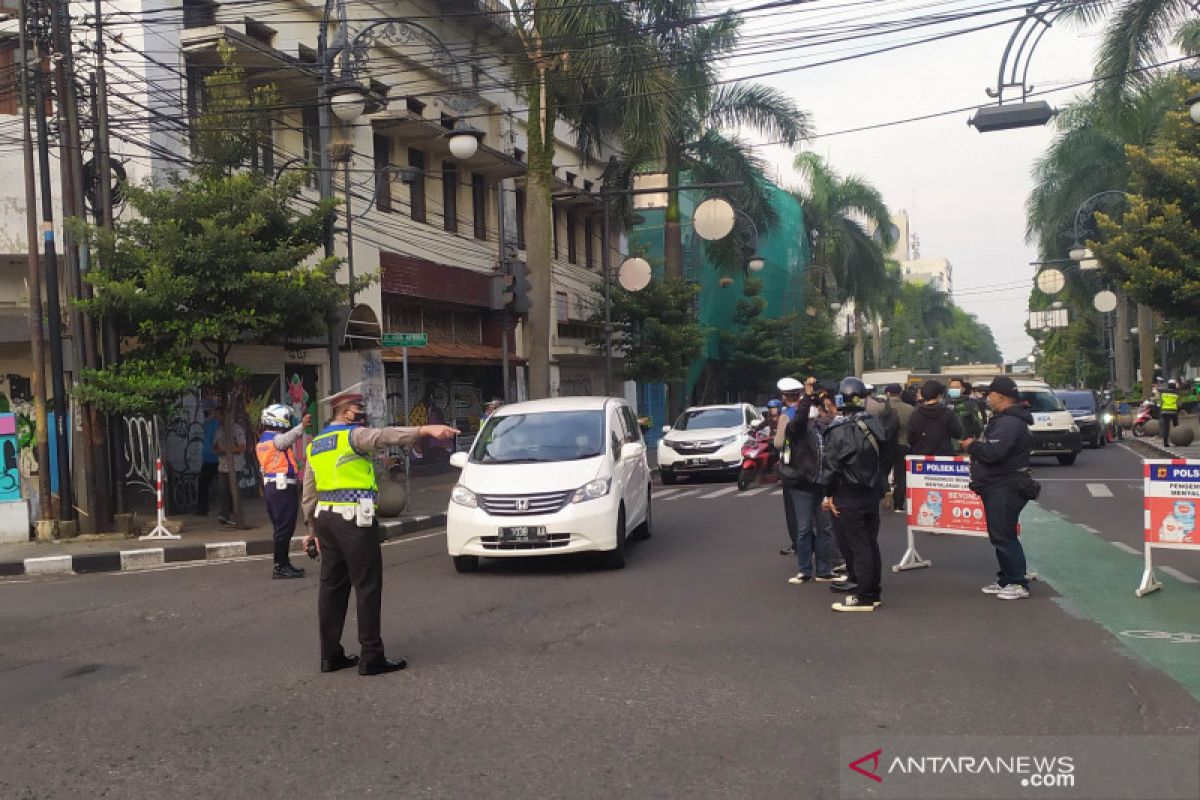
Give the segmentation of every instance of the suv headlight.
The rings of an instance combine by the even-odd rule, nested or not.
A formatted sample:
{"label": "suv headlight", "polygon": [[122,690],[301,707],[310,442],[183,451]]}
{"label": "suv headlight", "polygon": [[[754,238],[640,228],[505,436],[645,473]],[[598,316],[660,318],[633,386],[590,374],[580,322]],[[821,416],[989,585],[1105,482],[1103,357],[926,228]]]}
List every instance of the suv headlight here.
{"label": "suv headlight", "polygon": [[1108,424],[1112,422],[1114,418],[1112,412],[1106,412],[1102,415],[1102,419],[1105,424]]}
{"label": "suv headlight", "polygon": [[459,505],[468,508],[478,508],[478,500],[476,494],[461,484],[454,486],[451,495],[451,501]]}
{"label": "suv headlight", "polygon": [[611,478],[595,479],[574,492],[571,503],[579,503],[605,496],[609,493],[611,486]]}
{"label": "suv headlight", "polygon": [[664,438],[660,443],[665,446],[669,448],[674,449],[678,445],[678,441],[666,439]]}
{"label": "suv headlight", "polygon": [[1096,422],[1096,415],[1092,414],[1085,414],[1087,415],[1082,415],[1076,418],[1078,422]]}
{"label": "suv headlight", "polygon": [[714,440],[714,444],[720,447],[733,443],[742,439],[742,435],[733,435]]}

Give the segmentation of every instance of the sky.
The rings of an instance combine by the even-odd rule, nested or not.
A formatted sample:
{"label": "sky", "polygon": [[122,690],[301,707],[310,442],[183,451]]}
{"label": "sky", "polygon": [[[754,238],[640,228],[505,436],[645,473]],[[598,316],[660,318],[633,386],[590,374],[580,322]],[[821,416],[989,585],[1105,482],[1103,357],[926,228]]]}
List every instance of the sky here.
{"label": "sky", "polygon": [[[854,24],[983,7],[1004,7],[1005,11],[971,20],[873,38],[772,53],[749,53],[732,59],[723,67],[724,78],[742,78],[991,22],[1012,21],[1000,27],[850,61],[755,78],[789,93],[810,114],[819,137],[803,147],[824,155],[837,172],[866,178],[881,191],[890,208],[907,210],[923,258],[947,257],[953,265],[955,303],[989,326],[1007,361],[1026,356],[1034,344],[1024,330],[1037,248],[1026,243],[1024,203],[1032,186],[1032,165],[1053,139],[1053,123],[1045,127],[981,134],[966,124],[971,112],[842,135],[827,135],[843,130],[991,102],[984,89],[995,84],[1004,48],[1022,13],[1019,3],[990,0],[823,0],[769,12],[748,12],[743,31],[743,47],[754,50],[785,43],[764,37],[810,34],[855,20]],[[1089,80],[1100,31],[1061,23],[1051,26],[1035,52],[1028,80],[1036,91]],[[802,183],[790,165],[795,153],[769,144],[761,149],[782,186],[797,186]],[[1087,88],[1060,91],[1042,98],[1059,108]],[[720,5],[744,10],[762,3],[744,1]]]}

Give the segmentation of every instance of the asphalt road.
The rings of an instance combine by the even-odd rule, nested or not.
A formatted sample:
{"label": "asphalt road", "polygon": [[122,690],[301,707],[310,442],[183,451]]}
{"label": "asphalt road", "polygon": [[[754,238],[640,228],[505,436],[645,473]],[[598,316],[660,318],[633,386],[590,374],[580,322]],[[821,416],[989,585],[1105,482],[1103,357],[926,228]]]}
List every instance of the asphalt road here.
{"label": "asphalt road", "polygon": [[[490,562],[476,575],[455,574],[437,532],[385,546],[385,637],[390,653],[411,660],[406,672],[370,678],[317,672],[314,579],[270,582],[265,560],[143,573],[115,573],[0,583],[0,797],[540,797],[836,797],[844,769],[838,750],[840,736],[904,734],[1086,734],[1197,733],[1200,705],[1182,686],[1129,653],[1106,629],[1065,609],[1052,587],[1039,582],[1030,601],[1002,602],[978,592],[994,575],[994,557],[983,539],[925,536],[920,547],[934,568],[884,576],[884,607],[874,614],[836,615],[824,584],[787,585],[795,563],[776,554],[783,541],[781,500],[769,489],[747,497],[712,484],[671,490],[655,501],[656,531],[653,540],[632,546],[627,569],[601,572],[584,559]],[[1119,464],[1121,451],[1108,448],[1054,473],[1076,478]],[[885,516],[885,564],[896,563],[903,549],[902,517]],[[1089,507],[1052,482],[1047,501],[1083,518]]]}

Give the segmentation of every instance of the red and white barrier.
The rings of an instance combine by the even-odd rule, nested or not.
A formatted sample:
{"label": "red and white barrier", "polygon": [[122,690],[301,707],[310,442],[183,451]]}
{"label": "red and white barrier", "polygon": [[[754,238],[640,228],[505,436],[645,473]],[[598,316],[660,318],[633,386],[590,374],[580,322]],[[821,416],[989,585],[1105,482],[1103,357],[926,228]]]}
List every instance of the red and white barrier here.
{"label": "red and white barrier", "polygon": [[181,539],[179,535],[173,534],[166,528],[165,523],[163,495],[163,475],[161,458],[157,458],[156,463],[156,490],[157,524],[148,534],[139,537],[140,540],[159,539]]}
{"label": "red and white barrier", "polygon": [[1144,488],[1144,553],[1145,565],[1142,580],[1134,595],[1141,597],[1163,588],[1154,573],[1152,554],[1154,548],[1200,550],[1200,532],[1197,528],[1196,514],[1200,501],[1200,460],[1172,459],[1168,460],[1148,460],[1143,462]]}

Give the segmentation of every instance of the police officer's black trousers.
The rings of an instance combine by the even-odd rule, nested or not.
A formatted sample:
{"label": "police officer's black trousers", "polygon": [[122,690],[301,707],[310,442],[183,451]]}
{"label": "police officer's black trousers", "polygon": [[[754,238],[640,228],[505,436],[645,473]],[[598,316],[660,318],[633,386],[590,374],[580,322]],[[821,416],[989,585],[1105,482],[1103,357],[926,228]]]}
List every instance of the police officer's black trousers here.
{"label": "police officer's black trousers", "polygon": [[1163,447],[1170,447],[1170,440],[1169,438],[1171,427],[1178,425],[1178,416],[1177,412],[1160,412],[1160,423],[1163,439]]}
{"label": "police officer's black trousers", "polygon": [[359,640],[361,648],[361,664],[376,664],[384,661],[384,649],[380,629],[382,582],[382,560],[377,523],[369,527],[359,527],[354,519],[346,520],[338,513],[323,511],[316,516],[314,528],[320,545],[321,563],[318,603],[321,655],[322,660],[335,660],[345,654],[341,642],[351,587],[355,590]]}
{"label": "police officer's black trousers", "polygon": [[281,491],[272,482],[265,485],[264,493],[269,517],[273,525],[274,565],[281,568],[290,564],[290,545],[295,529],[300,499],[299,487],[293,483]]}

